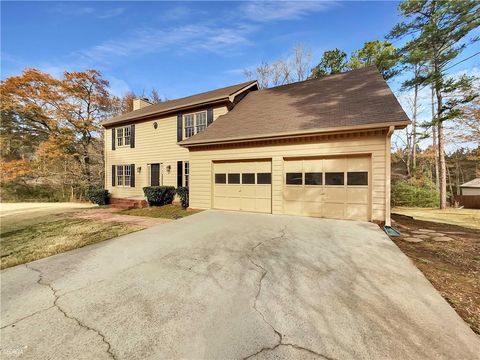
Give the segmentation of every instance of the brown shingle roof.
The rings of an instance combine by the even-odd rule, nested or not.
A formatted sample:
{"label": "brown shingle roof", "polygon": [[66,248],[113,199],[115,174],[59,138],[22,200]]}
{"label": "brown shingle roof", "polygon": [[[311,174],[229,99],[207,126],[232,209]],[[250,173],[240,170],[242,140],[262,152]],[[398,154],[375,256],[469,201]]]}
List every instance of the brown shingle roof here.
{"label": "brown shingle roof", "polygon": [[308,133],[332,128],[393,123],[401,123],[408,124],[409,119],[379,72],[375,66],[364,68],[330,76],[320,79],[313,79],[249,93],[244,99],[237,104],[233,110],[218,118],[207,130],[181,142],[180,145],[188,145],[220,141],[252,139],[290,134]]}
{"label": "brown shingle roof", "polygon": [[228,100],[229,96],[257,82],[255,80],[246,82],[226,87],[206,92],[201,93],[186,97],[167,101],[152,105],[121,115],[108,119],[102,122],[103,126],[132,121],[141,120],[147,118],[172,112],[174,112],[179,109],[183,109],[203,104],[206,104],[223,100]]}

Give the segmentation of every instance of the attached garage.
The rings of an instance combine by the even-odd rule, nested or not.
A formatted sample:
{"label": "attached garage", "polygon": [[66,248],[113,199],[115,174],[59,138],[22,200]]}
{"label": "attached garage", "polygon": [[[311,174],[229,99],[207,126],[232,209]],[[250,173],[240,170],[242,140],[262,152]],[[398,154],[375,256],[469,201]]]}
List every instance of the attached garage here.
{"label": "attached garage", "polygon": [[214,181],[213,188],[213,208],[217,209],[236,210],[271,213],[271,160],[263,161],[245,161],[213,162],[213,175]]}
{"label": "attached garage", "polygon": [[[391,137],[394,130],[405,128],[409,123],[408,118],[376,68],[371,67],[330,76],[248,93],[232,110],[217,119],[207,130],[179,143],[189,149],[191,175],[190,192],[190,207],[195,208],[210,208],[368,221],[390,224],[390,153]],[[268,173],[268,181],[262,181]]]}
{"label": "attached garage", "polygon": [[370,206],[371,193],[369,185],[370,163],[370,156],[349,156],[345,157],[310,158],[302,159],[284,159],[284,172],[283,205],[285,214],[300,215],[341,219],[370,220]]}

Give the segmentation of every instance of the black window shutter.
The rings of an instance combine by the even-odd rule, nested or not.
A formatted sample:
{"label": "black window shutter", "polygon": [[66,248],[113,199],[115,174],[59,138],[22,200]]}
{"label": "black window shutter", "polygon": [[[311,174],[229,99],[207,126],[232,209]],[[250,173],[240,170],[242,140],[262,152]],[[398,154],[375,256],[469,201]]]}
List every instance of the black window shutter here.
{"label": "black window shutter", "polygon": [[183,165],[182,161],[177,161],[177,187],[182,187],[183,171]]}
{"label": "black window shutter", "polygon": [[208,110],[207,108],[207,126],[209,126],[213,121],[213,108],[209,108]]}
{"label": "black window shutter", "polygon": [[181,114],[177,114],[177,142],[182,141],[183,135],[183,131],[182,116]]}
{"label": "black window shutter", "polygon": [[112,186],[115,186],[116,180],[115,182],[116,178],[116,166],[114,165],[112,165]]}
{"label": "black window shutter", "polygon": [[135,187],[135,164],[131,164],[130,167],[130,177],[131,175],[130,182],[130,187]]}
{"label": "black window shutter", "polygon": [[115,145],[116,141],[115,136],[115,128],[112,128],[112,150],[115,150]]}
{"label": "black window shutter", "polygon": [[135,125],[133,124],[129,127],[131,128],[130,131],[130,146],[131,148],[135,148]]}

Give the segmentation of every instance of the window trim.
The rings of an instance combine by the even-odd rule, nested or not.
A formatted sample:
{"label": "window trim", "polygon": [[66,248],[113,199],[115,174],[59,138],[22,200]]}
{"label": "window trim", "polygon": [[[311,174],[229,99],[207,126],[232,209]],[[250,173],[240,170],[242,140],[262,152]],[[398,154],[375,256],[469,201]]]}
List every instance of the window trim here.
{"label": "window trim", "polygon": [[[306,171],[308,172],[303,172],[303,182],[305,186],[310,186],[319,187],[324,185],[323,174],[324,174],[323,172],[315,171]],[[313,184],[307,183],[307,174],[320,174],[320,184]]]}
{"label": "window trim", "polygon": [[183,161],[183,186],[188,188],[190,184],[190,166],[189,161]]}
{"label": "window trim", "polygon": [[[285,185],[288,186],[303,186],[304,184],[304,174],[301,170],[300,172],[296,171],[295,172],[291,171],[293,172],[285,172]],[[301,182],[297,184],[288,183],[287,181],[289,173],[290,174],[300,174]]]}
{"label": "window trim", "polygon": [[[127,126],[117,127],[115,128],[116,142],[116,148],[127,148],[131,147],[131,127],[132,126],[128,125]],[[119,135],[119,131],[121,131],[121,136]],[[126,134],[128,130],[128,137]],[[128,142],[127,144],[127,140],[128,138]]]}
{"label": "window trim", "polygon": [[[347,172],[346,180],[346,184],[347,186],[360,187],[368,187],[369,185],[369,172],[367,171],[351,171]],[[366,176],[366,183],[364,184],[349,184],[349,175],[354,173],[358,173],[363,174]]]}
{"label": "window trim", "polygon": [[[323,177],[324,175],[324,186],[333,187],[345,187],[346,185],[346,179],[345,172],[335,171],[325,171]],[[342,184],[327,184],[327,174],[342,174]]]}
{"label": "window trim", "polygon": [[[115,166],[115,170],[116,186],[123,187],[131,187],[131,177],[132,179],[131,172],[131,165],[120,164]],[[121,175],[119,175],[119,171],[121,168]],[[128,179],[128,185],[127,182],[127,177]]]}
{"label": "window trim", "polygon": [[[208,117],[207,110],[201,110],[203,111],[199,111],[191,113],[184,114],[182,115],[183,135],[183,139],[187,139],[196,134],[202,132],[207,128],[208,124]],[[206,126],[200,131],[198,131],[197,116],[197,115],[201,113],[205,114],[204,120],[205,118],[205,123],[199,126]],[[188,136],[187,137],[186,117],[188,116],[192,116],[193,118],[193,122],[192,126],[189,126],[188,129],[192,129],[193,131],[192,135]]]}
{"label": "window trim", "polygon": [[[214,181],[215,185],[227,185],[227,173],[214,173]],[[224,182],[217,182],[217,176],[224,176]]]}

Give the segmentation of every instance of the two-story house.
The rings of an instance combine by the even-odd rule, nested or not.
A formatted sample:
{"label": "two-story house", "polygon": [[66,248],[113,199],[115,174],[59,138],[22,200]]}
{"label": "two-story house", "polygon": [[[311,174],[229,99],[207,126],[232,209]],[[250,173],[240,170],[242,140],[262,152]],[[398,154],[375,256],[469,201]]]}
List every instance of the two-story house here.
{"label": "two-story house", "polygon": [[190,191],[190,207],[204,209],[218,209],[313,216],[381,222],[390,222],[390,140],[393,130],[406,127],[410,121],[375,66],[331,76],[260,90],[256,80],[154,105],[140,99],[136,100],[134,111],[105,121],[105,184],[114,199],[142,199],[144,186],[155,185],[188,186]]}

